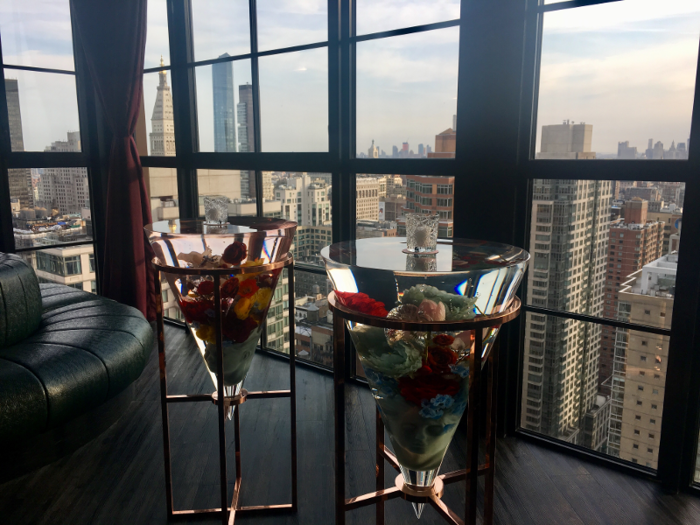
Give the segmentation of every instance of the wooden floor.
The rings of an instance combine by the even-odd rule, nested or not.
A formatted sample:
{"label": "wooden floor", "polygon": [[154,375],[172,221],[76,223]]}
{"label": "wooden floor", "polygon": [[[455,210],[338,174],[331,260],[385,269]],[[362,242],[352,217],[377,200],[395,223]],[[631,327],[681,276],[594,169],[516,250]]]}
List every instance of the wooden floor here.
{"label": "wooden floor", "polygon": [[[167,524],[157,363],[155,350],[137,385],[136,399],[130,411],[96,440],[51,465],[0,486],[0,524],[52,524],[71,525],[122,524]],[[700,524],[700,499],[688,495],[668,496],[656,484],[594,465],[511,437],[498,443],[495,506],[495,521],[500,524]],[[332,378],[327,375],[299,367],[297,371],[298,399],[299,509],[295,515],[267,517],[240,517],[236,523],[327,525],[333,524],[333,449]],[[289,401],[281,400],[252,400],[241,406],[243,467],[242,501],[247,505],[289,502],[290,496]],[[208,404],[175,405],[171,409],[175,499],[177,508],[205,508],[219,505],[216,406]],[[351,386],[348,398],[348,497],[373,490],[374,404],[367,389]],[[210,381],[192,341],[180,328],[167,327],[168,362],[171,393],[210,393]],[[265,355],[257,355],[246,384],[249,389],[287,388],[287,363]],[[401,499],[387,503],[387,524],[444,524],[432,508],[427,507],[421,520],[416,520],[410,505]],[[461,440],[456,439],[448,452],[441,471],[455,470],[465,463]],[[448,486],[444,500],[455,509],[463,509],[463,483]],[[348,513],[349,524],[374,524],[372,507]],[[387,484],[393,483],[394,471],[387,467]],[[218,523],[214,520],[192,519],[188,523]],[[235,473],[230,459],[231,480]]]}

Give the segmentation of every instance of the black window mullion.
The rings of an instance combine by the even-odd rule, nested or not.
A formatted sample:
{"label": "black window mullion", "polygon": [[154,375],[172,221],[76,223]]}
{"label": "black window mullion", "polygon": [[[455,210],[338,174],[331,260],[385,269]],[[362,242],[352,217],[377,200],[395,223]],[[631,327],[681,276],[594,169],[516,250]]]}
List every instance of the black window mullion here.
{"label": "black window mullion", "polygon": [[[253,87],[252,91],[253,105],[253,152],[256,154],[262,151],[261,144],[260,92],[259,73],[258,39],[257,18],[257,4],[256,0],[249,0],[249,9],[251,64],[251,78]],[[259,217],[264,216],[263,195],[263,183],[262,170],[259,169],[253,172],[256,200],[256,212]]]}
{"label": "black window mullion", "polygon": [[171,65],[173,107],[174,115],[178,195],[179,214],[182,219],[193,219],[199,216],[197,175],[192,163],[192,153],[198,150],[196,91],[194,68],[188,66],[194,59],[194,46],[192,38],[191,9],[190,0],[169,0],[167,5],[169,41]]}
{"label": "black window mullion", "polygon": [[700,51],[699,50],[691,126],[689,158],[685,165],[687,180],[682,232],[676,280],[677,284],[672,315],[673,331],[670,342],[659,457],[659,476],[669,490],[676,491],[689,486],[693,480],[698,442],[698,425],[700,420],[700,334],[700,275],[697,270],[697,262],[700,258],[700,209],[700,181],[698,177],[700,170]]}
{"label": "black window mullion", "polygon": [[11,143],[9,125],[9,118],[5,86],[5,73],[2,51],[2,40],[0,34],[0,251],[5,253],[15,251],[15,245],[12,227],[12,216],[10,202],[11,194],[10,196],[9,176],[7,162],[8,157],[11,153]]}
{"label": "black window mullion", "polygon": [[[81,152],[87,162],[88,184],[90,203],[92,231],[92,238],[96,291],[99,295],[102,289],[101,282],[101,277],[104,266],[106,209],[108,165],[111,148],[111,135],[105,122],[100,118],[102,110],[89,74],[87,60],[82,47],[73,44],[74,54],[76,89],[81,140]],[[73,22],[73,12],[71,8],[71,16],[72,38],[74,43],[78,41],[75,28],[78,25]]]}

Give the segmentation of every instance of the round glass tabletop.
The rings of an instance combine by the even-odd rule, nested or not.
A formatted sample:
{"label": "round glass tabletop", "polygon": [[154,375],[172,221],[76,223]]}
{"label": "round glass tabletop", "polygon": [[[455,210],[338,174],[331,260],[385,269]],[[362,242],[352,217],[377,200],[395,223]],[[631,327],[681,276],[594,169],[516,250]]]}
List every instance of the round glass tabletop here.
{"label": "round glass tabletop", "polygon": [[342,242],[323,248],[321,254],[327,264],[348,266],[396,272],[403,274],[408,273],[463,272],[489,270],[504,267],[523,265],[528,261],[530,256],[525,250],[509,245],[484,241],[464,239],[444,240],[438,241],[438,253],[433,255],[413,255],[402,252],[406,247],[406,237],[384,237]]}

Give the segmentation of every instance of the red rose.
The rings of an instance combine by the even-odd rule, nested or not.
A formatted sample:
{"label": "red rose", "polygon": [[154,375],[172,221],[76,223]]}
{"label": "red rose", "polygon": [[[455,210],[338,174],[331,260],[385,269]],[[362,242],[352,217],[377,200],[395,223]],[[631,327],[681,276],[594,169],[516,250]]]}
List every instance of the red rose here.
{"label": "red rose", "polygon": [[238,292],[241,297],[251,297],[257,292],[259,288],[256,281],[255,277],[251,277],[241,282],[239,287]]}
{"label": "red rose", "polygon": [[208,280],[204,280],[199,283],[196,289],[196,293],[200,295],[208,295],[214,293],[214,283]]}
{"label": "red rose", "polygon": [[225,281],[221,288],[221,298],[230,298],[235,297],[238,291],[239,287],[239,282],[236,277],[232,277]]}
{"label": "red rose", "polygon": [[240,320],[234,315],[227,315],[223,323],[223,334],[225,338],[230,340],[235,343],[242,343],[246,341],[254,330],[257,328],[258,324],[255,320],[248,316],[245,320]]}
{"label": "red rose", "polygon": [[448,348],[437,346],[431,346],[428,350],[428,356],[427,363],[431,369],[438,373],[446,373],[450,372],[450,365],[457,363],[457,356]]}
{"label": "red rose", "polygon": [[214,308],[214,304],[212,301],[204,300],[183,300],[179,302],[182,313],[188,323],[198,322],[201,323],[205,323],[210,321],[210,319],[206,312],[209,310]]}
{"label": "red rose", "polygon": [[227,263],[235,266],[240,264],[242,260],[246,257],[247,253],[247,245],[239,241],[235,241],[225,249],[222,255],[222,260]]}
{"label": "red rose", "polygon": [[340,292],[335,292],[341,303],[348,308],[359,312],[378,317],[386,317],[388,313],[385,308],[384,303],[374,300],[364,293]]}
{"label": "red rose", "polygon": [[437,345],[442,346],[451,346],[454,341],[454,337],[451,336],[446,334],[441,334],[439,335],[438,335],[433,338],[433,342]]}
{"label": "red rose", "polygon": [[413,378],[406,377],[399,379],[399,386],[401,394],[406,400],[419,406],[423,400],[429,400],[440,394],[454,396],[459,392],[460,384],[458,379],[447,377],[441,374],[432,374],[428,375],[418,375]]}

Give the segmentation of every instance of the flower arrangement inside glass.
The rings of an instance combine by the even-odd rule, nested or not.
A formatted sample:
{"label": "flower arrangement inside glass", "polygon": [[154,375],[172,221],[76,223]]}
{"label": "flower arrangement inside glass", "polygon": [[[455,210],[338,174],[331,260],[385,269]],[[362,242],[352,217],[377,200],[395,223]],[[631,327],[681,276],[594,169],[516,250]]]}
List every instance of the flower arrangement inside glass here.
{"label": "flower arrangement inside glass", "polygon": [[[173,268],[172,272],[162,273],[175,297],[183,317],[195,339],[214,386],[218,389],[217,372],[216,309],[220,309],[224,359],[223,366],[224,393],[228,399],[239,394],[252,361],[282,268],[268,270],[264,266],[286,259],[294,237],[296,223],[273,219],[237,217],[224,224],[211,227],[201,221],[161,221],[146,227],[155,254],[162,264]],[[206,270],[227,270],[220,277],[220,303],[216,305],[214,278]],[[201,274],[191,275],[177,272],[178,268],[201,269]],[[230,419],[234,407],[226,405],[226,414]]]}
{"label": "flower arrangement inside glass", "polygon": [[[430,265],[418,265],[425,271],[417,271],[413,261],[407,260],[402,250],[404,239],[365,239],[333,245],[321,251],[338,302],[350,310],[378,317],[413,323],[458,322],[501,312],[508,308],[525,270],[529,254],[515,247],[478,241],[460,241],[438,243],[438,254],[431,257]],[[347,326],[392,445],[406,484],[414,488],[432,486],[451,440],[467,406],[470,352],[475,351],[473,331],[446,332],[388,329],[347,321]],[[484,354],[489,350],[499,332],[497,327],[484,330]],[[422,512],[423,504],[413,503],[417,516]]]}

